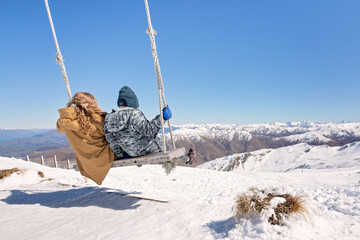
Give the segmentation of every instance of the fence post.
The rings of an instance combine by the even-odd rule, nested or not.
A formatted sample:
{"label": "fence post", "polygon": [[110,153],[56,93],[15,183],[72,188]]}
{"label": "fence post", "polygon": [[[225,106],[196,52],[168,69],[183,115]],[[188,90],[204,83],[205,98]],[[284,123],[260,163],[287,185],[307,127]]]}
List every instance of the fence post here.
{"label": "fence post", "polygon": [[57,167],[57,158],[55,154],[54,156],[54,163],[56,169]]}
{"label": "fence post", "polygon": [[41,164],[44,165],[46,165],[44,163],[44,159],[42,155],[41,158]]}
{"label": "fence post", "polygon": [[67,160],[68,170],[70,170],[70,160],[69,159]]}
{"label": "fence post", "polygon": [[28,155],[26,157],[27,162],[30,162],[30,159]]}

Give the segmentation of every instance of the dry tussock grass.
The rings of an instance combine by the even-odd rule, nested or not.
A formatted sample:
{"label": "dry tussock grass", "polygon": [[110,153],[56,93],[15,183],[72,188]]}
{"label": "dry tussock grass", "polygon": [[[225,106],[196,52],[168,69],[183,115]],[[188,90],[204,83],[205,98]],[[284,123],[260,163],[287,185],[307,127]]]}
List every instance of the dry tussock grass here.
{"label": "dry tussock grass", "polygon": [[177,163],[174,161],[169,161],[167,162],[162,164],[162,166],[164,170],[164,172],[168,175],[173,171],[174,171],[177,166]]}
{"label": "dry tussock grass", "polygon": [[0,170],[0,179],[7,177],[9,177],[12,173],[16,172],[21,173],[20,169],[16,168],[11,168],[13,169],[6,169]]}
{"label": "dry tussock grass", "polygon": [[39,171],[38,170],[38,175],[42,178],[46,177],[45,176],[43,172]]}
{"label": "dry tussock grass", "polygon": [[39,182],[40,183],[46,182],[47,181],[51,181],[55,179],[53,178],[46,178],[48,179],[44,179]]}
{"label": "dry tussock grass", "polygon": [[[266,215],[270,211],[271,215],[267,217],[269,223],[273,225],[284,225],[284,219],[290,215],[295,213],[300,214],[304,216],[308,214],[308,212],[304,205],[306,204],[303,197],[299,195],[283,194],[276,193],[276,190],[267,191],[254,188],[250,188],[249,192],[241,194],[237,197],[235,208],[235,217],[238,221],[241,218],[251,218],[258,217],[262,215]],[[282,198],[283,201],[278,202],[276,206],[270,201],[275,198]]]}

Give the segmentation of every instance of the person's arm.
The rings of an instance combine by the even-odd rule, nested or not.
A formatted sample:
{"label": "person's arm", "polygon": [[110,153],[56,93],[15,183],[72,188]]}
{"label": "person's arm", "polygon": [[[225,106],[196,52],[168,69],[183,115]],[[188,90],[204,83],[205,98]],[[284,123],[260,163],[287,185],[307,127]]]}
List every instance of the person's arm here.
{"label": "person's arm", "polygon": [[70,130],[78,130],[80,127],[78,122],[76,119],[76,117],[75,108],[63,108],[58,110],[60,117],[57,121],[57,130],[61,133],[65,133],[65,131]]}
{"label": "person's arm", "polygon": [[156,136],[161,127],[161,122],[160,115],[157,115],[154,119],[149,122],[144,115],[140,110],[135,110],[132,116],[132,124],[136,131],[140,133],[141,135],[146,136]]}
{"label": "person's arm", "polygon": [[59,118],[57,121],[56,127],[58,131],[58,132],[63,133],[65,133],[60,120]]}

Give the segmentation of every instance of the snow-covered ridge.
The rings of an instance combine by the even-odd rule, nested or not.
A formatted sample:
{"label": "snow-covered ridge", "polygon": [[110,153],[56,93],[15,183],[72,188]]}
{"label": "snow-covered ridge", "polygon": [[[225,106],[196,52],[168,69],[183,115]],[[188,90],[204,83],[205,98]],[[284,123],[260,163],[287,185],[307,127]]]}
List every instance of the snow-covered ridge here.
{"label": "snow-covered ridge", "polygon": [[295,145],[276,149],[264,149],[248,153],[235,154],[214,160],[203,164],[197,167],[200,168],[222,171],[251,171],[274,172],[286,172],[298,169],[336,169],[360,167],[360,142],[355,142],[340,147],[320,146],[311,146],[305,143]]}
{"label": "snow-covered ridge", "polygon": [[290,142],[298,142],[317,143],[324,144],[328,143],[332,141],[333,140],[327,137],[326,137],[319,133],[314,131],[309,131],[311,132],[308,132],[297,134],[292,135],[284,137],[282,138]]}
{"label": "snow-covered ridge", "polygon": [[314,142],[321,143],[327,143],[335,139],[350,138],[360,138],[360,123],[356,122],[344,122],[338,123],[326,122],[322,123],[312,122],[296,122],[280,123],[276,122],[274,123],[265,123],[241,125],[242,124],[209,124],[197,125],[193,124],[179,125],[174,126],[173,134],[176,140],[181,139],[198,140],[200,141],[204,138],[215,138],[223,140],[231,140],[236,137],[240,139],[249,141],[253,135],[268,137],[272,137],[277,139],[282,138],[285,140],[292,142],[305,142],[310,143]]}

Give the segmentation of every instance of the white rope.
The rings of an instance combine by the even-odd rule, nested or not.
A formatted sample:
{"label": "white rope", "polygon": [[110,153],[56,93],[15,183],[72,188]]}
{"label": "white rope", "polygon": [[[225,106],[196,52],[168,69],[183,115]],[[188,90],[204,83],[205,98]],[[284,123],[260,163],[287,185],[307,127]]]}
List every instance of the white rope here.
{"label": "white rope", "polygon": [[72,96],[68,79],[64,63],[64,60],[62,54],[61,54],[57,39],[54,26],[53,23],[49,6],[47,0],[44,0],[45,2],[46,7],[52,31],[53,36],[55,43],[57,51],[56,58],[56,62],[60,65],[64,80],[65,84],[70,100],[72,99]]}
{"label": "white rope", "polygon": [[[162,134],[163,142],[164,152],[166,152],[166,148],[165,137],[163,122],[163,115],[162,111],[163,107],[167,106],[165,96],[163,83],[162,79],[160,66],[157,53],[155,41],[155,36],[156,32],[153,28],[151,22],[150,13],[148,4],[147,0],[144,0],[146,9],[148,24],[147,34],[149,35],[151,43],[152,53],[154,60],[154,64],[157,81],[159,97],[159,103],[161,119]],[[173,137],[172,130],[170,122],[170,120],[168,120],[168,125],[173,147],[175,150],[175,142]]]}

